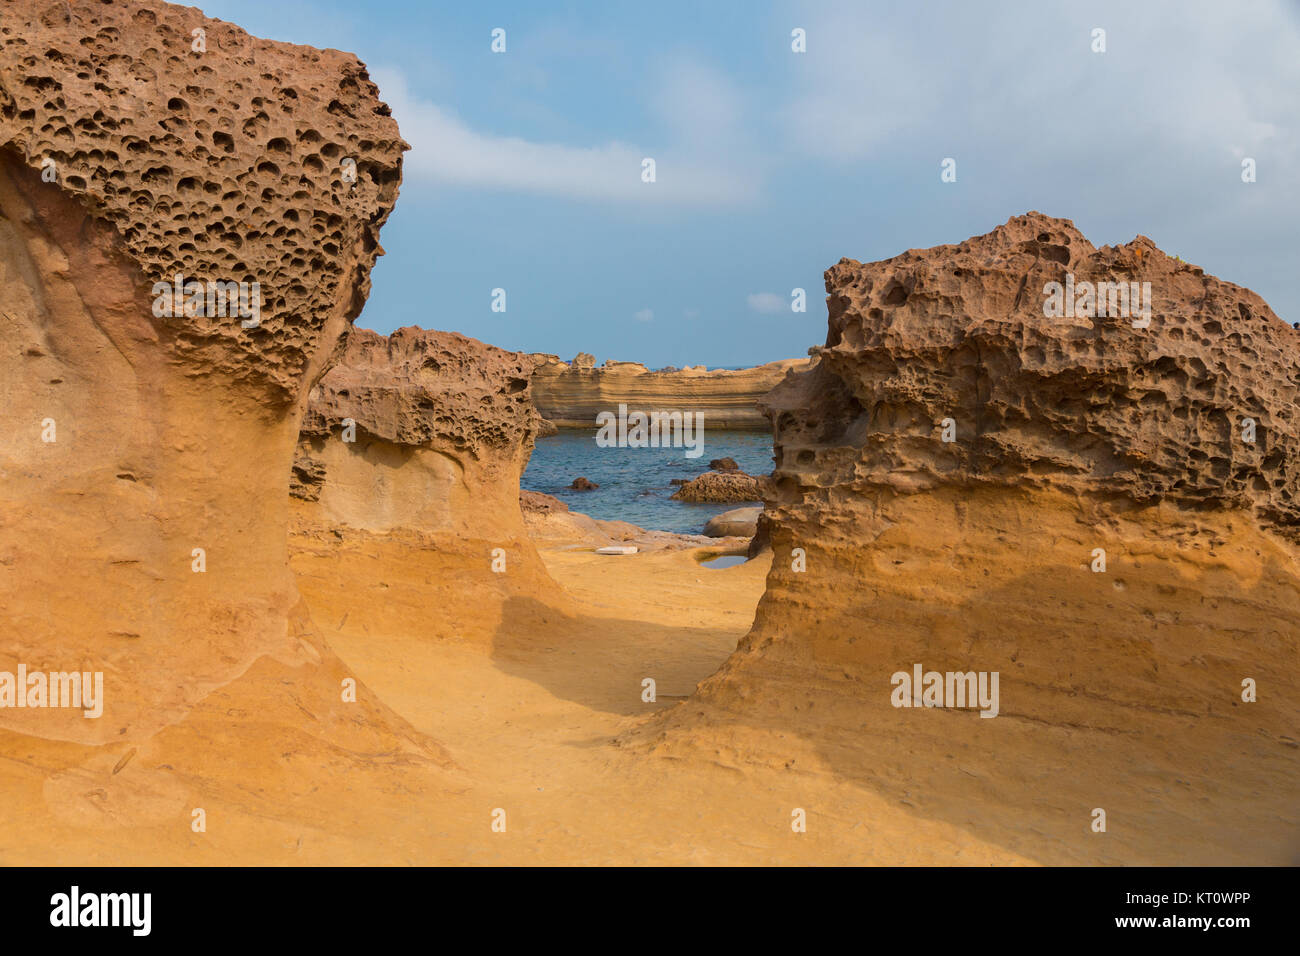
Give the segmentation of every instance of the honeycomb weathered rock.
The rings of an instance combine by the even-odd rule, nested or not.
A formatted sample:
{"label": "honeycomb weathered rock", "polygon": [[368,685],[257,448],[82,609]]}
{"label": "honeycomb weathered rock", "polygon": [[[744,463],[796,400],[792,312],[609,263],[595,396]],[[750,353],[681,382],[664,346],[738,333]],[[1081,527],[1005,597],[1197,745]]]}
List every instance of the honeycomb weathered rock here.
{"label": "honeycomb weathered rock", "polygon": [[[322,374],[367,293],[380,230],[397,196],[404,142],[361,63],[351,54],[267,41],[191,9],[155,2],[5,0],[0,12],[0,558],[0,666],[102,671],[107,675],[103,719],[89,720],[67,710],[2,710],[0,724],[28,733],[91,743],[145,739],[269,656],[287,662],[309,654],[288,626],[299,597],[287,560],[288,486],[300,419],[311,382]],[[260,324],[247,328],[239,314],[158,315],[154,283],[171,283],[178,272],[185,280],[259,284]]]}
{"label": "honeycomb weathered rock", "polygon": [[[777,480],[820,496],[827,487],[887,487],[904,493],[946,485],[1020,485],[1126,495],[1134,500],[1244,506],[1279,531],[1300,535],[1300,333],[1281,321],[1258,295],[1162,253],[1147,237],[1097,250],[1069,221],[1029,212],[964,243],[908,252],[868,265],[845,258],[826,272],[830,331],[818,366],[781,384],[763,401],[776,426]],[[1045,316],[1045,286],[1070,274],[1075,281],[1150,282],[1151,324],[1134,328],[1135,315]],[[951,420],[950,441],[944,441],[944,419]]]}
{"label": "honeycomb weathered rock", "polygon": [[350,330],[337,363],[313,389],[302,427],[303,436],[323,438],[340,428],[343,419],[352,419],[363,432],[399,445],[430,446],[486,460],[498,454],[514,460],[521,452],[525,463],[541,422],[529,394],[533,360],[523,353],[510,352],[455,333],[406,327],[386,336],[361,327]]}
{"label": "honeycomb weathered rock", "polygon": [[304,378],[316,374],[313,347],[328,325],[336,336],[359,312],[369,291],[369,271],[379,253],[378,232],[396,200],[404,142],[363,65],[352,54],[257,39],[235,25],[205,17],[199,10],[147,0],[128,3],[6,1],[0,16],[0,148],[12,149],[32,170],[50,169],[58,184],[118,233],[149,284],[185,279],[260,283],[261,327],[247,329],[228,317],[187,316],[157,319],[159,341],[196,372],[221,371],[243,382],[265,386],[268,398],[290,401]]}
{"label": "honeycomb weathered rock", "polygon": [[[670,709],[628,736],[640,747],[674,756],[732,754],[791,768],[793,740],[810,742],[812,763],[929,823],[939,821],[1046,863],[1288,863],[1300,838],[1291,808],[1300,796],[1293,728],[1300,723],[1298,613],[1300,606],[1297,399],[1300,395],[1300,336],[1253,293],[1161,253],[1147,238],[1096,250],[1070,222],[1029,213],[974,239],[864,264],[845,259],[826,272],[830,332],[815,369],[789,377],[763,400],[774,422],[777,464],[754,546],[770,539],[773,563],[752,629],[721,669],[700,684],[690,706]],[[1151,314],[1092,316],[1086,302],[1055,318],[1047,298],[1069,275],[1082,282],[1151,283]],[[919,669],[929,675],[1000,680],[994,700],[926,698],[903,683]],[[1100,805],[1117,823],[1111,836],[1092,832],[1089,815]]]}

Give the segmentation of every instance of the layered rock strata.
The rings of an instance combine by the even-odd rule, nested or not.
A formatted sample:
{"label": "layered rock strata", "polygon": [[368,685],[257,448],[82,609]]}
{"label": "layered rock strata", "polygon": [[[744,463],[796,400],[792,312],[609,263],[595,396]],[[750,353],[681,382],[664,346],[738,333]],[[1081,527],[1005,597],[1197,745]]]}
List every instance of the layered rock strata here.
{"label": "layered rock strata", "polygon": [[706,369],[702,366],[652,371],[640,363],[607,361],[598,368],[590,355],[581,354],[571,363],[564,363],[554,356],[537,355],[538,365],[533,377],[534,399],[542,416],[557,427],[595,428],[598,413],[617,410],[621,402],[636,411],[686,411],[702,413],[706,428],[767,429],[769,425],[756,402],[790,372],[809,368],[810,359],[783,360],[743,370]]}

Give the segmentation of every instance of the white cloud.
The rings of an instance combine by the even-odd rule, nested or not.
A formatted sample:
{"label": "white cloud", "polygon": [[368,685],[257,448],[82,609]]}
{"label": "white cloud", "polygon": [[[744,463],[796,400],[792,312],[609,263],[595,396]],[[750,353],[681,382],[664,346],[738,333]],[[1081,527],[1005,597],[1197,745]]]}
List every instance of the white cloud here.
{"label": "white cloud", "polygon": [[[920,29],[911,8],[881,9],[847,1],[808,7],[808,53],[794,56],[793,96],[777,111],[798,152],[838,164],[891,159],[912,149],[934,154],[934,180],[941,157],[975,157],[991,166],[1012,161],[1060,170],[1072,160],[1094,170],[1121,154],[1129,182],[1134,160],[1184,148],[1265,151],[1288,169],[1298,157],[1294,130],[1300,111],[1295,93],[1300,77],[1297,18],[1278,0],[1260,0],[1246,16],[1237,7],[1212,0],[1153,0],[1139,5],[1123,0],[1099,0],[1085,8],[1051,4],[987,6],[948,0],[929,6],[928,28]],[[1107,27],[1107,52],[1091,52],[1092,27]]]}
{"label": "white cloud", "polygon": [[[403,160],[406,177],[459,186],[496,188],[590,200],[643,203],[724,205],[752,199],[758,184],[742,164],[700,162],[681,149],[613,141],[593,146],[573,146],[477,132],[450,111],[411,93],[402,75],[395,70],[375,69],[372,74],[399,125],[403,138],[413,147]],[[655,159],[656,181],[648,184],[641,180],[643,158]]]}
{"label": "white cloud", "polygon": [[652,321],[654,315],[653,310],[647,308],[639,311],[634,314],[634,317],[637,321],[646,322]]}
{"label": "white cloud", "polygon": [[789,308],[789,303],[786,298],[778,294],[769,292],[761,292],[748,295],[747,300],[748,307],[754,311],[767,314],[774,314],[782,312]]}

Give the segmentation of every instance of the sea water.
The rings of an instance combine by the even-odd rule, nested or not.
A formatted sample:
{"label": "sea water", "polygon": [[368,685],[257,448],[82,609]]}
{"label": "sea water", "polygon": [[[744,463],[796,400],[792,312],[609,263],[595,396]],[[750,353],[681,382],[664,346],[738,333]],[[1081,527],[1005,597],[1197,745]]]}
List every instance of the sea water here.
{"label": "sea water", "polygon": [[[523,488],[556,496],[572,509],[599,519],[626,521],[648,529],[700,534],[709,518],[747,503],[705,504],[669,500],[678,487],[671,484],[672,478],[691,479],[708,470],[708,461],[731,456],[744,472],[757,476],[770,474],[773,465],[771,436],[765,431],[726,431],[709,428],[704,432],[703,455],[688,459],[683,448],[598,447],[595,427],[590,430],[563,429],[555,435],[539,438],[521,483]],[[580,475],[601,486],[593,491],[573,491],[568,486]]]}

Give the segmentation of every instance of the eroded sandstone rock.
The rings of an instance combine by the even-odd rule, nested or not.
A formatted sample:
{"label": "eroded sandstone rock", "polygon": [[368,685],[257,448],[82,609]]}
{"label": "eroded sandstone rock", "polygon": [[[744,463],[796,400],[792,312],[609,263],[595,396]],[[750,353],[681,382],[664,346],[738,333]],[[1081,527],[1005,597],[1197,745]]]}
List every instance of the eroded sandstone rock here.
{"label": "eroded sandstone rock", "polygon": [[534,360],[455,333],[402,328],[387,336],[356,327],[349,332],[339,360],[312,390],[295,461],[295,471],[309,477],[295,485],[293,561],[311,605],[334,620],[348,619],[350,608],[367,607],[367,633],[391,633],[394,639],[433,635],[490,647],[504,613],[524,619],[541,608],[535,598],[544,595],[563,606],[525,528],[519,502],[519,483],[541,423],[528,390]]}
{"label": "eroded sandstone rock", "polygon": [[768,479],[749,475],[738,470],[721,472],[710,471],[684,482],[672,496],[672,500],[691,502],[724,503],[761,501],[764,497],[764,487]]}
{"label": "eroded sandstone rock", "polygon": [[[1255,294],[1162,254],[1149,239],[1096,249],[1070,222],[1031,213],[961,244],[909,251],[879,263],[840,262],[826,272],[830,331],[816,368],[786,380],[764,400],[775,427],[777,463],[758,534],[771,540],[774,561],[752,631],[691,703],[653,723],[640,739],[657,753],[745,753],[744,759],[789,767],[811,763],[902,805],[1043,862],[1285,862],[1300,839],[1290,807],[1300,798],[1299,697],[1300,562],[1296,548],[1300,337]],[[998,716],[984,719],[977,703],[935,708],[895,706],[896,674],[1000,674]],[[1134,315],[1044,315],[1048,287],[1068,280],[1151,283],[1151,322]],[[1099,806],[1110,816],[1108,835],[1089,827]],[[1275,687],[1268,700],[1250,689]]]}
{"label": "eroded sandstone rock", "polygon": [[356,327],[349,332],[339,360],[312,390],[296,460],[315,472],[321,510],[329,520],[375,531],[403,528],[434,530],[458,529],[479,536],[502,512],[517,511],[518,481],[535,439],[540,420],[528,394],[532,360],[454,333],[402,328],[388,336]]}
{"label": "eroded sandstone rock", "polygon": [[706,536],[715,537],[741,536],[749,539],[755,535],[758,518],[762,511],[762,507],[748,507],[731,510],[715,516],[706,523],[703,532]]}
{"label": "eroded sandstone rock", "polygon": [[[1127,245],[1095,248],[1067,221],[1031,213],[959,245],[909,251],[889,260],[865,265],[845,259],[827,271],[829,331],[819,366],[779,387],[764,401],[779,431],[778,479],[875,487],[908,493],[944,485],[1046,487],[1122,496],[1135,502],[1176,501],[1197,506],[1234,506],[1254,512],[1267,526],[1293,537],[1300,531],[1300,373],[1296,373],[1300,339],[1254,292],[1205,274],[1200,267],[1168,257],[1141,235]],[[1047,317],[1044,287],[1070,278],[1075,286],[1086,282],[1149,283],[1152,296],[1150,326],[1134,316]],[[944,441],[944,419],[951,419],[954,441]]]}
{"label": "eroded sandstone rock", "polygon": [[[190,705],[267,653],[293,658],[299,641],[288,634],[288,613],[298,599],[285,559],[286,485],[305,394],[366,297],[380,229],[397,197],[403,141],[363,66],[352,55],[265,41],[195,10],[158,3],[6,2],[0,22],[0,337],[6,364],[0,379],[0,597],[4,665],[101,670],[108,674],[104,717],[89,721],[67,711],[0,710],[0,725],[83,741],[131,739],[177,719]],[[157,315],[155,283],[173,283],[177,275],[201,282],[258,283],[259,323],[247,328],[235,314]]]}
{"label": "eroded sandstone rock", "polygon": [[[381,227],[397,195],[403,143],[363,66],[352,55],[261,40],[193,10],[155,2],[18,2],[0,8],[0,518],[0,672],[16,668],[104,673],[103,714],[86,720],[79,708],[0,709],[0,840],[13,860],[66,864],[70,852],[118,863],[216,864],[391,858],[392,821],[410,816],[411,793],[442,798],[456,769],[446,751],[384,703],[333,650],[339,619],[324,620],[302,600],[287,561],[288,485],[306,395],[365,299]],[[158,311],[156,284],[177,276],[198,281],[257,282],[260,321],[245,326],[240,315]],[[297,484],[313,482],[309,469],[293,473]]]}

